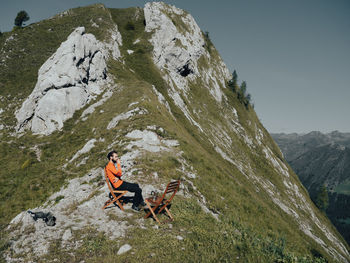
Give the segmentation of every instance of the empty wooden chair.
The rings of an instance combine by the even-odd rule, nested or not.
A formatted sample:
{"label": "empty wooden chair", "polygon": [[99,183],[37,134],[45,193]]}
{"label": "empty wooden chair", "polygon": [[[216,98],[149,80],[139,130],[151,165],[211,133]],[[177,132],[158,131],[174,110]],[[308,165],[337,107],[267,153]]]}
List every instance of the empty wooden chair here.
{"label": "empty wooden chair", "polygon": [[[156,214],[160,214],[164,209],[168,215],[169,216],[171,221],[175,220],[174,219],[170,212],[168,208],[168,206],[172,200],[179,188],[180,182],[180,180],[176,181],[174,181],[169,183],[166,188],[162,196],[157,196],[145,199],[145,202],[150,211],[144,216],[144,218],[148,218],[151,214],[155,220],[159,223],[160,223],[159,219],[157,218]],[[165,197],[169,195],[171,196],[167,199]]]}
{"label": "empty wooden chair", "polygon": [[110,199],[106,201],[102,209],[104,209],[110,205],[111,204],[116,203],[123,212],[124,210],[123,204],[120,201],[119,199],[127,193],[129,191],[124,190],[118,191],[120,190],[114,190],[114,189],[107,175],[106,169],[105,167],[104,171],[106,182],[108,186],[110,193]]}

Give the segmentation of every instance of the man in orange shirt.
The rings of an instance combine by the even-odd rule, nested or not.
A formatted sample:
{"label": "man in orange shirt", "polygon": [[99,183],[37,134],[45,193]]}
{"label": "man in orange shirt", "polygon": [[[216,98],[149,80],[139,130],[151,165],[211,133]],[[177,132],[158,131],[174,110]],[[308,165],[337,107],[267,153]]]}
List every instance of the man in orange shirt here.
{"label": "man in orange shirt", "polygon": [[113,186],[116,190],[126,190],[130,192],[134,192],[135,194],[133,200],[133,202],[132,209],[136,211],[140,211],[139,205],[140,207],[140,205],[144,206],[145,204],[142,195],[142,190],[139,186],[138,184],[126,182],[121,179],[122,173],[121,167],[120,160],[116,151],[112,151],[108,153],[107,157],[109,161],[106,167],[106,172],[109,179]]}

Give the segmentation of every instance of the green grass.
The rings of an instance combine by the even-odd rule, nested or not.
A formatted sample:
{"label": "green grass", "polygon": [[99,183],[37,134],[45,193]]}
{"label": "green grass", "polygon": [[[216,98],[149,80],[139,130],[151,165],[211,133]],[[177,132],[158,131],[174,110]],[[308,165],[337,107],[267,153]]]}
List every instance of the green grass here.
{"label": "green grass", "polygon": [[[110,240],[104,235],[89,227],[84,230],[74,233],[74,240],[82,240],[82,246],[71,254],[69,250],[62,250],[59,242],[52,244],[48,255],[37,260],[41,262],[51,261],[55,259],[72,262],[79,262],[83,259],[87,262],[163,262],[167,261],[172,262],[279,262],[326,262],[320,255],[314,252],[315,256],[305,256],[290,252],[287,248],[287,240],[282,236],[275,236],[263,237],[238,223],[234,219],[220,218],[223,220],[218,222],[203,211],[194,199],[185,199],[178,197],[173,201],[172,211],[177,220],[170,224],[162,224],[157,228],[153,228],[157,225],[151,218],[145,221],[145,229],[133,227],[126,236],[115,240]],[[123,244],[129,244],[132,248],[130,252],[120,255],[115,255]],[[162,221],[166,216],[160,215]],[[184,238],[179,241],[178,236]]]}
{"label": "green grass", "polygon": [[[97,17],[110,12],[113,22],[117,24],[123,38],[122,54],[124,61],[108,61],[109,73],[113,75],[118,86],[111,97],[84,121],[78,121],[84,108],[76,112],[72,119],[65,122],[63,130],[46,137],[37,136],[27,133],[21,137],[15,138],[5,133],[0,144],[0,164],[2,168],[0,176],[0,222],[2,231],[17,213],[41,204],[71,178],[84,175],[92,168],[103,167],[110,144],[114,142],[114,147],[121,155],[127,151],[125,134],[136,129],[144,130],[149,124],[164,128],[165,132],[159,136],[180,141],[180,146],[168,153],[146,153],[137,160],[135,167],[144,175],[137,179],[142,183],[151,183],[158,186],[172,179],[180,179],[188,189],[192,197],[187,199],[177,195],[171,209],[176,219],[171,230],[167,224],[155,230],[151,219],[145,221],[146,229],[138,228],[135,222],[141,215],[135,215],[128,220],[132,227],[124,238],[110,240],[104,235],[95,231],[93,227],[81,231],[73,232],[75,240],[83,240],[82,247],[75,251],[62,249],[59,241],[52,244],[48,255],[34,261],[45,262],[56,259],[60,262],[116,262],[156,261],[189,262],[325,262],[322,258],[333,261],[318,245],[299,230],[296,222],[290,218],[275,205],[264,191],[257,192],[254,184],[238,171],[236,167],[222,158],[209,141],[216,138],[215,128],[225,130],[233,141],[230,146],[230,156],[243,163],[249,163],[256,176],[270,180],[279,190],[284,186],[281,177],[265,159],[261,149],[249,149],[239,136],[230,129],[223,115],[233,118],[232,107],[237,110],[241,124],[251,137],[255,136],[255,123],[265,134],[264,142],[279,159],[283,160],[280,151],[259,121],[253,109],[246,109],[229,89],[223,89],[228,101],[219,106],[200,80],[190,83],[190,96],[183,98],[189,110],[202,110],[201,117],[193,116],[205,130],[211,130],[213,134],[205,135],[192,125],[168,95],[168,85],[152,61],[152,47],[148,41],[150,34],[144,31],[144,18],[140,8],[116,9],[103,10],[100,6],[91,6],[89,15],[85,17],[83,8],[73,9],[73,15],[40,22],[18,32],[18,39],[28,38],[28,45],[40,46],[34,36],[42,40],[52,33],[48,29],[53,27],[58,36],[52,35],[52,43],[30,51],[23,63],[27,68],[31,56],[34,64],[27,76],[20,77],[24,69],[10,73],[9,69],[5,69],[5,85],[0,86],[0,95],[6,97],[0,106],[4,107],[9,103],[15,103],[7,108],[5,121],[8,126],[14,123],[13,111],[34,88],[38,68],[46,60],[77,25],[84,25],[100,39],[104,39],[108,29],[112,27],[112,20],[103,20],[106,24],[98,29],[91,27],[90,19],[96,22]],[[128,104],[139,101],[138,107],[144,108],[150,113],[121,121],[114,129],[106,130],[107,125],[114,116],[129,110]],[[101,139],[91,151],[69,164],[65,170],[61,167],[92,138]],[[186,180],[186,175],[180,170],[183,159],[192,166],[197,175],[192,181],[197,190],[193,189]],[[210,215],[203,212],[196,200],[202,193],[207,201],[206,206],[212,211],[221,215],[219,223]],[[160,104],[152,89],[152,84],[166,98],[176,119],[171,118],[164,106]],[[211,50],[212,60],[200,59],[200,64],[203,69],[218,61],[219,55],[213,46]],[[132,245],[134,254],[116,256],[118,248],[125,243]],[[36,144],[41,151],[41,161],[37,161],[33,148]],[[2,235],[0,249],[7,249],[6,235]],[[83,157],[89,157],[86,165],[76,167]],[[16,68],[19,62],[11,58],[10,69]],[[148,175],[156,171],[159,176],[158,181]],[[301,185],[293,172],[291,182]],[[330,223],[318,212],[323,223],[330,227]],[[0,39],[2,43],[11,33],[5,33]],[[300,188],[304,196],[310,201],[304,188]],[[287,199],[287,193],[281,192],[281,198]],[[181,241],[176,239],[177,234],[185,238]],[[132,55],[127,54],[128,49],[135,50]],[[327,240],[319,230],[315,233]],[[136,39],[141,41],[133,45]]]}

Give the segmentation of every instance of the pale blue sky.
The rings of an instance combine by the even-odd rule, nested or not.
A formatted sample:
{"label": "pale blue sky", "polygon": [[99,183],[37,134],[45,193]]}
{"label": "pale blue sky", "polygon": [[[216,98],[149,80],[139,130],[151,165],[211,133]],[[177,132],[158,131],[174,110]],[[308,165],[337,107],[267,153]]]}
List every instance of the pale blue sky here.
{"label": "pale blue sky", "polygon": [[[192,14],[203,31],[209,31],[212,40],[231,72],[236,68],[240,80],[246,80],[255,105],[255,109],[264,126],[271,132],[308,132],[314,130],[325,132],[336,130],[350,133],[350,1],[346,0],[327,1],[323,0],[224,0],[220,1],[192,0],[165,0],[165,2],[186,10]],[[97,1],[84,0],[1,0],[0,19],[0,31],[11,31],[17,11],[26,10],[31,18],[27,23],[33,23],[70,8],[92,4]],[[146,1],[136,0],[99,0],[108,7],[119,8],[134,6],[143,6]]]}

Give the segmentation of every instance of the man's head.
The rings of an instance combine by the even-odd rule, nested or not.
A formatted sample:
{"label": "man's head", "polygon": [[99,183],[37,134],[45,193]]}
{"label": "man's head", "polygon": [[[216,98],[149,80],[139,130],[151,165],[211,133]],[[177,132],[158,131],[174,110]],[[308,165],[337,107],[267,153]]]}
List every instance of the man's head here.
{"label": "man's head", "polygon": [[113,161],[114,163],[117,162],[118,158],[118,156],[117,152],[113,150],[114,151],[112,151],[108,153],[107,157],[109,161]]}

